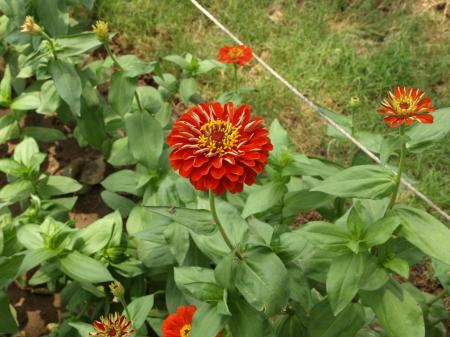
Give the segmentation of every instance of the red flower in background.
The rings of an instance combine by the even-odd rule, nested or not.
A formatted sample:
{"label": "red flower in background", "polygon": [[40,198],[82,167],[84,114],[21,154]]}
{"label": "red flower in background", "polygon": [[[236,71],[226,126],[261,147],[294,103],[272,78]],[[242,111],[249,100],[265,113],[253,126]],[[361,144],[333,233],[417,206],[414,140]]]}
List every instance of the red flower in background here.
{"label": "red flower in background", "polygon": [[208,103],[193,107],[189,110],[176,121],[167,139],[172,151],[169,157],[171,165],[175,170],[179,170],[180,175],[189,179],[197,190],[212,190],[216,194],[222,194],[227,190],[233,193],[243,191],[243,184],[251,185],[255,182],[257,174],[261,173],[267,163],[268,153],[273,147],[268,136],[268,130],[263,127],[261,118],[251,119],[249,105],[240,105],[236,109],[232,103],[227,103],[223,106],[219,103]]}
{"label": "red flower in background", "polygon": [[108,318],[101,316],[99,321],[94,321],[93,325],[96,331],[89,333],[90,336],[99,337],[108,337],[112,336],[117,337],[126,337],[130,336],[136,332],[135,330],[129,330],[132,324],[130,320],[129,322],[126,317],[116,312],[116,313],[108,315]]}
{"label": "red flower in background", "polygon": [[238,46],[225,46],[221,48],[219,52],[218,61],[224,62],[229,64],[236,63],[242,66],[249,62],[252,58],[252,49],[244,45],[240,45]]}
{"label": "red flower in background", "polygon": [[168,316],[164,321],[162,327],[162,337],[189,337],[193,318],[196,308],[193,304],[188,306],[182,306],[178,307],[177,312]]}
{"label": "red flower in background", "polygon": [[433,116],[428,114],[436,110],[431,104],[431,98],[423,98],[424,92],[416,88],[406,88],[404,86],[394,88],[394,95],[392,92],[388,92],[388,96],[380,103],[384,108],[377,110],[378,113],[389,115],[383,119],[392,127],[396,127],[402,124],[410,125],[415,121],[422,123],[429,124],[433,123]]}

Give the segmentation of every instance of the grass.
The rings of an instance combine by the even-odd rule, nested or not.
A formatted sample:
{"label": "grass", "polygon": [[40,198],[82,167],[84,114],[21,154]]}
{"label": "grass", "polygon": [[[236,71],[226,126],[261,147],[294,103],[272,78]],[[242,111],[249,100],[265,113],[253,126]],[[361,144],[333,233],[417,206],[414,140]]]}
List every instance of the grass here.
{"label": "grass", "polygon": [[[423,88],[438,107],[450,106],[450,20],[426,0],[387,0],[383,1],[355,0],[306,0],[302,1],[286,0],[200,1],[211,12],[293,84],[314,101],[336,112],[347,114],[347,104],[351,96],[358,95],[362,103],[357,119],[358,129],[385,132],[393,132],[380,121],[380,116],[375,113],[380,100],[391,87],[401,84]],[[138,55],[149,60],[159,59],[167,55],[190,52],[202,58],[215,58],[219,47],[233,42],[201,14],[189,1],[169,0],[97,0],[97,16],[108,21],[113,29],[121,33],[120,41],[132,45]],[[324,122],[305,107],[284,87],[254,62],[245,69],[245,84],[257,88],[258,92],[246,98],[256,113],[270,120],[275,117],[281,120],[300,150],[308,154],[325,156],[329,139],[324,134]],[[419,181],[418,187],[446,210],[450,210],[450,143],[446,140],[431,151],[418,156],[409,156],[407,172]],[[217,98],[221,91],[230,89],[230,72],[210,75],[204,80],[203,95],[211,99]],[[347,145],[341,143],[330,155],[331,159],[340,159],[353,150]]]}

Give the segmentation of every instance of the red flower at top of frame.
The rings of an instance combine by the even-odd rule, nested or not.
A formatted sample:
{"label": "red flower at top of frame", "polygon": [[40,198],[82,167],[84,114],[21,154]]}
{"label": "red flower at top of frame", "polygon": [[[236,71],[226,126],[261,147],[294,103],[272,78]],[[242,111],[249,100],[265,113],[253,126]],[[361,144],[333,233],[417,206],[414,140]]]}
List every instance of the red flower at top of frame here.
{"label": "red flower at top of frame", "polygon": [[386,98],[380,103],[383,108],[376,111],[379,113],[388,115],[383,119],[392,127],[396,127],[402,124],[410,125],[415,121],[422,123],[429,124],[433,123],[433,116],[428,114],[437,110],[430,104],[432,103],[430,98],[423,98],[424,94],[424,91],[414,88],[405,88],[405,86],[398,87],[394,87],[394,93],[388,92],[387,98]]}
{"label": "red flower at top of frame", "polygon": [[229,102],[223,106],[219,103],[200,104],[191,108],[176,121],[166,141],[172,149],[169,157],[171,165],[175,170],[179,170],[180,175],[189,179],[197,190],[212,190],[216,194],[222,194],[227,190],[234,193],[243,191],[243,184],[251,185],[255,182],[257,174],[261,173],[268,161],[268,155],[273,147],[268,136],[268,131],[262,124],[262,118],[251,118],[249,105],[241,105],[235,108],[233,104]]}
{"label": "red flower at top of frame", "polygon": [[222,47],[219,51],[218,61],[224,62],[229,64],[236,63],[242,66],[249,62],[252,58],[252,49],[244,45],[234,46],[226,46],[228,45]]}
{"label": "red flower at top of frame", "polygon": [[196,308],[193,304],[188,306],[182,306],[178,307],[176,313],[169,315],[164,321],[162,327],[162,337],[190,337],[191,326],[193,318]]}
{"label": "red flower at top of frame", "polygon": [[112,337],[110,336],[118,337],[127,337],[132,335],[137,331],[133,330],[130,330],[132,324],[130,320],[129,322],[126,317],[116,312],[113,314],[109,314],[107,318],[102,316],[101,315],[100,320],[92,322],[96,332],[90,332],[89,335],[95,337]]}

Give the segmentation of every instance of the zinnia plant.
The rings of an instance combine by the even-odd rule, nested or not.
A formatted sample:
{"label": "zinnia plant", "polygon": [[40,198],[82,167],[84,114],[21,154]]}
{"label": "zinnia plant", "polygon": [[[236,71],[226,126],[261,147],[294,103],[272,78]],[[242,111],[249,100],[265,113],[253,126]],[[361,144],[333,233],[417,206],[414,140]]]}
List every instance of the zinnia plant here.
{"label": "zinnia plant", "polygon": [[120,314],[116,312],[116,313],[107,315],[108,317],[101,316],[99,320],[92,322],[96,332],[92,332],[88,335],[98,337],[108,337],[112,336],[119,337],[125,337],[133,335],[136,331],[131,329],[132,322],[128,320],[125,316]]}
{"label": "zinnia plant", "polygon": [[410,125],[415,121],[422,123],[429,124],[433,123],[433,116],[428,114],[436,110],[431,104],[431,99],[426,97],[424,99],[424,91],[414,88],[406,88],[404,85],[399,87],[394,87],[394,93],[388,91],[388,96],[380,103],[384,108],[377,110],[378,113],[388,115],[383,119],[392,127],[396,127],[403,124]]}

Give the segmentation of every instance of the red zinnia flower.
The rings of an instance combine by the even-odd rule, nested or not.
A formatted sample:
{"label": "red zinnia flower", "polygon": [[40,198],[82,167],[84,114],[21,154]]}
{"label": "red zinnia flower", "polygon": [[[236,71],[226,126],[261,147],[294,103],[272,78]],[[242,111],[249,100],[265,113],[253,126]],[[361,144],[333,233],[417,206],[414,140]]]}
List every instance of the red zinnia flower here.
{"label": "red zinnia flower", "polygon": [[242,191],[244,183],[251,186],[255,181],[257,174],[261,173],[267,162],[268,153],[273,147],[268,136],[268,130],[263,127],[261,118],[251,119],[249,105],[241,105],[236,108],[229,102],[223,106],[219,103],[200,104],[190,109],[176,121],[167,139],[167,143],[173,148],[169,157],[171,165],[175,170],[179,170],[180,175],[189,179],[197,190],[212,190],[216,194],[221,194],[226,190],[233,193]]}
{"label": "red zinnia flower", "polygon": [[162,337],[189,337],[193,318],[196,308],[193,304],[188,306],[182,306],[178,307],[177,312],[168,316],[164,321],[162,327]]}
{"label": "red zinnia flower", "polygon": [[229,64],[236,63],[242,66],[252,59],[252,49],[244,45],[240,45],[238,46],[225,46],[221,48],[219,52],[218,61],[224,62]]}
{"label": "red zinnia flower", "polygon": [[403,86],[394,88],[394,95],[392,92],[388,92],[388,97],[386,98],[380,103],[384,108],[377,110],[378,113],[383,114],[388,114],[388,116],[383,119],[392,127],[396,127],[402,124],[410,125],[415,121],[422,123],[429,124],[433,123],[433,116],[428,114],[436,110],[431,104],[431,98],[421,98],[424,96],[424,92],[416,88],[409,88],[407,89]]}
{"label": "red zinnia flower", "polygon": [[108,318],[101,316],[99,321],[94,321],[93,325],[96,331],[88,333],[90,336],[99,337],[112,337],[110,336],[119,337],[125,337],[130,336],[136,332],[135,330],[129,330],[132,324],[130,320],[129,322],[126,317],[116,312],[116,313],[108,315]]}

